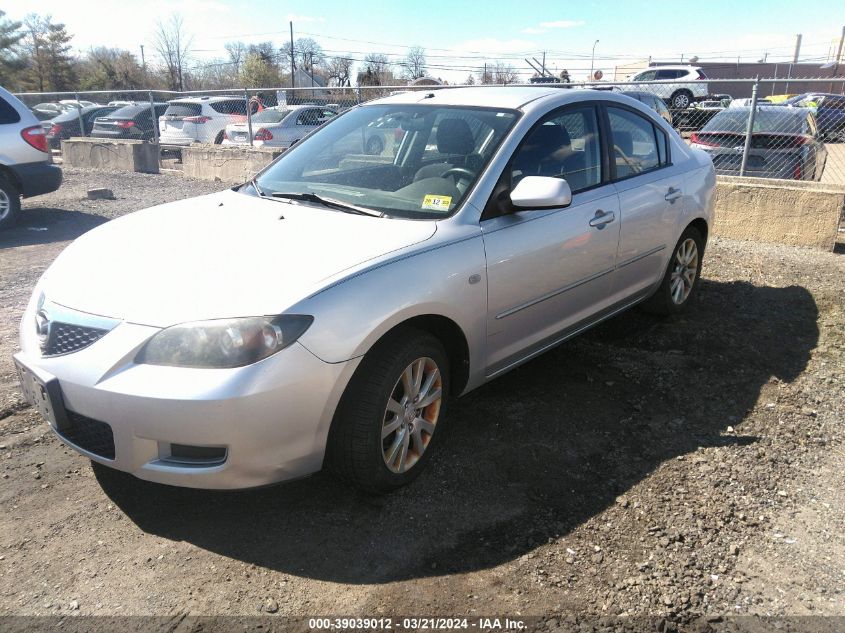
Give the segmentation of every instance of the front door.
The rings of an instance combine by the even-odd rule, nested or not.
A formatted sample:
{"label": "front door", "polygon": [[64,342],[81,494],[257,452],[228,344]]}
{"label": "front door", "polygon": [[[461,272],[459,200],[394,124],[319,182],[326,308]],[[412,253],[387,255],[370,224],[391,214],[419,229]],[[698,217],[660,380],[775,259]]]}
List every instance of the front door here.
{"label": "front door", "polygon": [[532,129],[512,158],[502,177],[512,189],[522,177],[532,175],[564,177],[573,189],[572,203],[564,208],[536,210],[524,209],[482,219],[481,224],[486,252],[488,283],[487,375],[492,376],[554,344],[571,329],[608,305],[621,223],[617,193],[604,174],[597,108],[590,104],[567,107],[549,114]]}

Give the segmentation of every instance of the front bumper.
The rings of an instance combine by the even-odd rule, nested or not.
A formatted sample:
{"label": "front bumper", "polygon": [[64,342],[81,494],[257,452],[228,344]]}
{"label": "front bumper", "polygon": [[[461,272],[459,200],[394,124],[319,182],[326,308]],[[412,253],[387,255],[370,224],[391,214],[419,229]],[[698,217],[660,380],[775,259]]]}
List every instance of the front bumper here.
{"label": "front bumper", "polygon": [[[34,317],[31,306],[22,320],[21,349],[14,359],[46,381],[56,377],[68,416],[107,424],[113,436],[113,460],[107,450],[85,450],[94,446],[78,439],[77,430],[53,429],[62,440],[90,459],[149,481],[193,488],[224,489],[248,488],[306,476],[321,469],[328,432],[340,396],[359,361],[355,360],[336,364],[324,363],[298,343],[254,365],[232,369],[195,369],[134,364],[135,355],[158,329],[123,322],[90,346],[63,356],[41,358],[33,325]],[[173,459],[174,445],[225,448],[225,460],[212,464],[186,464]]]}

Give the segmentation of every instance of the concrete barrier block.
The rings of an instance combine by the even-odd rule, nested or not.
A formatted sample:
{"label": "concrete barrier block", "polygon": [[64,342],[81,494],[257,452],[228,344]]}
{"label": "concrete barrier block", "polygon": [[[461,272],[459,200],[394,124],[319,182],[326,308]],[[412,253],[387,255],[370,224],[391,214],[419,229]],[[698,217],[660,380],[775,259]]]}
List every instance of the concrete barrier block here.
{"label": "concrete barrier block", "polygon": [[74,138],[62,141],[62,156],[63,164],[72,167],[88,169],[99,169],[128,172],[159,173],[159,153],[158,148],[155,144],[136,140],[112,140],[92,138]]}
{"label": "concrete barrier block", "polygon": [[204,180],[219,181],[229,184],[236,184],[246,182],[284,151],[280,149],[211,145],[195,145],[181,149],[184,177]]}
{"label": "concrete barrier block", "polygon": [[712,234],[734,239],[759,241],[817,248],[829,251],[834,249],[838,228],[845,204],[845,188],[811,182],[796,182],[757,178],[743,178],[718,176],[717,182],[715,220]]}

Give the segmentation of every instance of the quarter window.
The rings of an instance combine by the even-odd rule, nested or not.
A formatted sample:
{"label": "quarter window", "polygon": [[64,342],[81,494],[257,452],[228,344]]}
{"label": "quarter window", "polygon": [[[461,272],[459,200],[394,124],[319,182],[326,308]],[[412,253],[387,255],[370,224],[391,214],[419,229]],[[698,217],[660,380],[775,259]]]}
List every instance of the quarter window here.
{"label": "quarter window", "polygon": [[657,133],[662,131],[656,129],[652,122],[633,112],[614,107],[607,108],[613,145],[613,158],[615,165],[617,179],[625,178],[657,168],[666,161],[665,140],[662,144],[663,152],[658,151]]}
{"label": "quarter window", "polygon": [[601,154],[596,112],[593,106],[582,106],[551,114],[542,120],[530,131],[512,159],[510,167],[513,187],[524,176],[547,176],[564,178],[574,193],[601,183]]}
{"label": "quarter window", "polygon": [[16,123],[20,121],[20,116],[13,106],[2,98],[0,98],[0,124],[5,124]]}

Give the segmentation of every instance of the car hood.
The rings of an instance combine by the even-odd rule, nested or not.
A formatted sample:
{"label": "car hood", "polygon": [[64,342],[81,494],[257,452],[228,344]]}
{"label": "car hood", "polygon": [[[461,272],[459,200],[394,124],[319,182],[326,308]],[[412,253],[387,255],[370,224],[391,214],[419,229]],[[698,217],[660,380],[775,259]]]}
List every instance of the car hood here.
{"label": "car hood", "polygon": [[228,191],[154,207],[108,222],[78,238],[57,259],[42,279],[42,290],[50,301],[81,311],[157,327],[204,319],[278,314],[363,263],[433,237],[436,230],[435,222],[403,220],[354,215],[304,204],[291,204]]}

